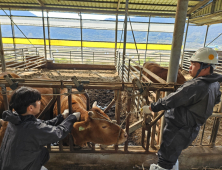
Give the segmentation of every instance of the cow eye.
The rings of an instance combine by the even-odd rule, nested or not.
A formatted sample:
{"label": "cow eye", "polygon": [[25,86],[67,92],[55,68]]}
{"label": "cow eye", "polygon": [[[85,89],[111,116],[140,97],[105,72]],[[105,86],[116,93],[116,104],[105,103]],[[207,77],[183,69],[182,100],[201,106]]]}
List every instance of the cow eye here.
{"label": "cow eye", "polygon": [[102,126],[102,128],[107,128],[107,126]]}

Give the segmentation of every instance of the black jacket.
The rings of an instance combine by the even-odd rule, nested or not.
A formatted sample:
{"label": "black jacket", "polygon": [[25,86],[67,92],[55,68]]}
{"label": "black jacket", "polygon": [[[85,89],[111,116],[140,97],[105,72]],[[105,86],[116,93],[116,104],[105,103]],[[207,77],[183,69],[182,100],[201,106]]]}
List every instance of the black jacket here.
{"label": "black jacket", "polygon": [[36,170],[36,166],[34,166],[44,146],[53,142],[59,141],[66,137],[71,130],[76,119],[75,115],[70,115],[64,120],[61,114],[51,120],[45,121],[40,120],[35,118],[33,115],[21,116],[17,114],[10,111],[4,111],[3,114],[3,120],[9,122],[7,127],[1,147],[0,152],[0,164],[1,170],[23,170],[25,169]]}
{"label": "black jacket", "polygon": [[159,100],[155,103],[151,103],[151,107],[154,112],[157,112],[161,110],[167,110],[165,113],[165,117],[173,123],[179,127],[183,126],[187,126],[191,127],[196,126],[200,126],[204,124],[208,117],[212,115],[214,105],[220,102],[221,93],[220,90],[220,85],[217,81],[222,82],[222,76],[218,74],[211,74],[211,75],[200,77],[190,80],[186,82],[179,88],[178,88],[176,92],[171,93],[167,96]]}

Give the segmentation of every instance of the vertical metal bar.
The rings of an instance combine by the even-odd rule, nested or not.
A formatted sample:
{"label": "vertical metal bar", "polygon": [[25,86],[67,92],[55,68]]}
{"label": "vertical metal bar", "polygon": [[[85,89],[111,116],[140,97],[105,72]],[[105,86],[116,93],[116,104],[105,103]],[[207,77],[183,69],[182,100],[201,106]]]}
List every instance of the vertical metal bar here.
{"label": "vertical metal bar", "polygon": [[125,14],[124,29],[124,38],[123,51],[123,55],[122,60],[123,58],[122,65],[122,84],[124,82],[123,79],[123,73],[124,75],[123,71],[124,73],[125,58],[126,50],[126,46],[127,32],[127,22],[128,8],[128,4],[129,0],[126,0],[125,7]]}
{"label": "vertical metal bar", "polygon": [[[151,140],[151,147],[154,147],[155,136],[156,132],[156,125],[155,123],[152,127]],[[157,102],[160,97],[160,91],[156,91],[156,95],[155,102]],[[153,119],[155,119],[158,114],[158,112],[154,112],[154,116]]]}
{"label": "vertical metal bar", "polygon": [[207,25],[206,34],[205,34],[204,47],[206,46],[206,42],[208,33],[209,25]]}
{"label": "vertical metal bar", "polygon": [[[13,43],[14,51],[15,49],[16,49],[15,38],[14,25],[14,23],[12,21],[11,9],[8,10],[10,10],[10,14],[11,26],[12,33]],[[15,54],[15,61],[17,59],[15,50],[14,52]]]}
{"label": "vertical metal bar", "polygon": [[[128,93],[127,104],[127,113],[131,112],[130,111],[131,105],[131,97]],[[126,120],[126,132],[129,137],[129,124],[130,114],[129,114]],[[124,150],[124,152],[128,152],[128,137],[125,143]]]}
{"label": "vertical metal bar", "polygon": [[1,22],[0,24],[0,56],[1,60],[2,72],[5,72],[6,71],[6,67],[4,55],[3,44],[2,37],[1,26]]}
{"label": "vertical metal bar", "polygon": [[83,65],[83,45],[82,40],[83,42],[82,36],[83,38],[82,33],[82,17],[81,12],[79,13],[80,17],[80,24],[81,38],[81,53],[82,63]]}
{"label": "vertical metal bar", "polygon": [[[120,104],[121,100],[121,91],[119,90],[115,90],[115,96],[114,97],[116,102],[115,103],[115,118],[117,122],[118,126],[120,123],[120,108],[121,102]],[[118,149],[118,145],[115,145],[115,150],[117,153]]]}
{"label": "vertical metal bar", "polygon": [[[61,104],[60,95],[58,95],[57,98],[57,111],[58,115],[61,114]],[[59,150],[62,151],[63,151],[63,141],[59,141]],[[60,94],[60,90],[58,87],[56,90],[56,94]]]}
{"label": "vertical metal bar", "polygon": [[129,20],[130,24],[133,37],[136,49],[137,53],[138,56],[138,51],[136,42],[133,30],[132,25],[130,18],[129,16]]}
{"label": "vertical metal bar", "polygon": [[46,48],[46,44],[45,31],[45,27],[44,14],[44,10],[42,10],[42,18],[43,26],[43,30],[44,44],[45,58],[46,60],[47,58],[47,53]]}
{"label": "vertical metal bar", "polygon": [[202,147],[202,142],[204,134],[206,123],[204,123],[202,134],[200,144]]}
{"label": "vertical metal bar", "polygon": [[184,56],[185,49],[187,36],[189,25],[189,19],[191,18],[188,17],[186,30],[184,42],[182,55],[181,62],[181,68],[183,68],[183,64]]}
{"label": "vertical metal bar", "polygon": [[220,118],[218,117],[216,117],[214,123],[211,135],[210,142],[210,147],[214,147],[215,146],[216,136],[217,138],[217,133],[219,128],[220,122]]}
{"label": "vertical metal bar", "polygon": [[[174,31],[172,45],[170,59],[169,68],[167,78],[167,83],[172,82],[176,82],[177,79],[179,62],[181,51],[182,42],[183,40],[184,30],[186,19],[188,4],[188,0],[178,0],[177,3],[177,8],[176,12],[175,21]],[[160,144],[162,141],[162,134],[165,123],[163,118],[161,122],[161,129]],[[168,92],[167,95],[169,94]]]}
{"label": "vertical metal bar", "polygon": [[48,10],[47,13],[47,20],[48,34],[48,38],[49,48],[50,58],[52,58],[51,49],[51,44],[50,31],[50,26],[48,14]]}
{"label": "vertical metal bar", "polygon": [[93,65],[94,63],[94,51],[93,53]]}
{"label": "vertical metal bar", "polygon": [[[68,102],[69,114],[72,114],[72,98],[71,91],[72,93],[72,88],[68,87],[68,89],[67,89],[69,94],[68,97]],[[73,152],[74,151],[73,144],[73,140],[72,133],[70,133],[69,138],[70,151]]]}
{"label": "vertical metal bar", "polygon": [[70,65],[71,63],[71,50],[70,52]]}
{"label": "vertical metal bar", "polygon": [[131,70],[130,67],[131,67],[130,64],[131,59],[129,59],[128,70],[128,81],[129,83],[130,70]]}
{"label": "vertical metal bar", "polygon": [[151,16],[149,16],[148,29],[147,34],[146,47],[145,55],[144,64],[146,61],[146,57],[148,45],[148,40],[150,27],[150,22]]}
{"label": "vertical metal bar", "polygon": [[149,146],[151,133],[151,128],[150,126],[147,130],[147,139],[146,143],[147,141],[146,145],[146,149],[145,149],[147,153],[149,150]]}
{"label": "vertical metal bar", "polygon": [[116,62],[117,58],[118,53],[117,55],[116,51],[117,53],[117,44],[118,30],[118,14],[116,14],[116,20],[115,31],[115,53],[114,51],[115,57],[114,55],[115,59],[115,66],[116,64],[117,60]]}

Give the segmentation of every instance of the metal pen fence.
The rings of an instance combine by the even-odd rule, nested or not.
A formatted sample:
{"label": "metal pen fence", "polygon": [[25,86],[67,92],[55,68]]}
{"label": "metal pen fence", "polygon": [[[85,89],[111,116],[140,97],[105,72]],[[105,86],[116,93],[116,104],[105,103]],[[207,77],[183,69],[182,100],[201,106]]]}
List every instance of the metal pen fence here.
{"label": "metal pen fence", "polygon": [[[216,137],[220,138],[220,130],[219,132],[220,126],[220,120],[222,116],[222,102],[218,103],[220,104],[215,105],[212,115],[202,127],[197,138],[193,143],[192,145],[195,146],[206,145],[212,147],[216,146],[221,146],[221,144],[216,142]],[[136,79],[137,79],[144,82],[153,82],[147,78],[144,74],[146,73],[158,81],[159,80],[160,84],[165,83],[167,82],[163,82],[165,81],[158,78],[161,78],[156,75],[154,75],[137,63],[130,58],[126,56],[124,66],[123,63],[122,58],[119,54],[118,57],[117,62],[118,60],[117,68],[119,76],[120,76],[124,83],[132,82]],[[159,89],[158,91],[153,91],[147,87],[149,89],[150,95],[146,95],[142,94],[135,96],[131,104],[134,109],[135,112],[139,112],[139,109],[144,105],[149,103],[147,102],[153,102],[157,101],[159,97],[164,97],[164,93],[159,93]],[[153,147],[160,144],[160,135],[161,123],[161,119],[159,119],[152,128],[152,129],[149,133],[147,130],[147,134],[151,135],[151,141],[150,139],[151,147]],[[154,119],[161,114],[160,112],[158,113],[152,113],[152,120],[156,120]],[[193,52],[187,51],[185,52],[187,58],[193,54]],[[141,120],[140,115],[136,115],[136,116],[140,122]],[[135,91],[133,95],[139,94],[139,91]],[[219,72],[217,70],[216,68],[215,72]],[[144,130],[143,128],[143,137],[144,135]],[[207,128],[208,132],[205,132]],[[183,67],[184,65],[185,67],[185,61],[184,63]]]}
{"label": "metal pen fence", "polygon": [[92,51],[82,51],[84,52],[78,51],[61,51],[57,52],[52,52],[52,56],[56,64],[57,63],[61,63],[78,64],[89,64],[106,65],[115,65],[115,53],[108,52]]}

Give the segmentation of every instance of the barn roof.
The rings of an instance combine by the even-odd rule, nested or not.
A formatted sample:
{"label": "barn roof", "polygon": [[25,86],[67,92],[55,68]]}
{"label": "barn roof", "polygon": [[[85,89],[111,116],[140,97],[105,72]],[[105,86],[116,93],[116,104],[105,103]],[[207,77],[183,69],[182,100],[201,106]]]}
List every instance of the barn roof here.
{"label": "barn roof", "polygon": [[[90,13],[119,14],[125,14],[125,10],[126,2],[125,0],[1,0],[0,5],[1,9],[8,9],[8,8],[16,10],[37,10],[60,11],[64,11],[79,12]],[[222,0],[189,0],[187,15],[190,17],[190,22],[194,23],[199,25],[208,24],[220,23],[222,19]],[[176,13],[177,4],[177,0],[129,0],[128,9],[128,14],[136,16],[149,16],[149,15],[153,16],[174,17]]]}

